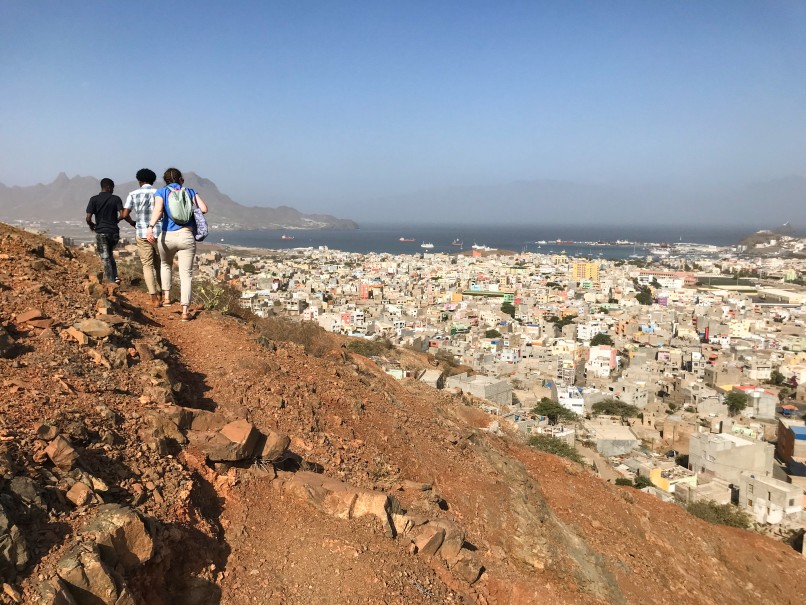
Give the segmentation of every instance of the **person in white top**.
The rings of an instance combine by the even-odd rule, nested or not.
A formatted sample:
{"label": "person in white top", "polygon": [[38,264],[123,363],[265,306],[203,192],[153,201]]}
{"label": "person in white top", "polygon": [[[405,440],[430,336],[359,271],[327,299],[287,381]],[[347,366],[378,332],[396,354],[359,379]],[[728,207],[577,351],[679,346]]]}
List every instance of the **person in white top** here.
{"label": "person in white top", "polygon": [[[151,298],[151,306],[156,307],[161,306],[160,294],[162,289],[160,271],[158,267],[160,260],[158,246],[147,238],[149,222],[154,206],[154,199],[156,175],[151,169],[143,168],[137,172],[136,178],[139,183],[139,188],[131,192],[127,197],[122,214],[122,218],[127,219],[131,213],[135,215],[136,243],[143,270],[143,274],[146,286]],[[159,225],[155,228],[157,236],[159,233]]]}

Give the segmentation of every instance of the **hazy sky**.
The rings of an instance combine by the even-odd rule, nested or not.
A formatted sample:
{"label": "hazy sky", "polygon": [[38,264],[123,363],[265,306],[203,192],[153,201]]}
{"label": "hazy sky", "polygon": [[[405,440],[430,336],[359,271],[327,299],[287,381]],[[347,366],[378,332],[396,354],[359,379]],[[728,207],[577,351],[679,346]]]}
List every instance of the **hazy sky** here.
{"label": "hazy sky", "polygon": [[161,172],[171,164],[207,176],[240,203],[274,205],[286,201],[305,211],[341,212],[358,201],[444,187],[486,185],[545,178],[623,186],[661,184],[694,190],[806,174],[806,2],[796,0],[516,2],[430,1],[130,2],[0,0],[0,183],[25,185],[53,179],[58,172],[128,179],[143,165]]}

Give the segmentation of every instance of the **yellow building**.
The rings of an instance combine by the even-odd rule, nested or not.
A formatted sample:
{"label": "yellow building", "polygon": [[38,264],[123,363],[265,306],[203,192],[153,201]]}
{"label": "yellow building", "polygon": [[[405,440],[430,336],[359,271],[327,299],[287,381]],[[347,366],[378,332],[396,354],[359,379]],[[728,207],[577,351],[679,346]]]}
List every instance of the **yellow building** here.
{"label": "yellow building", "polygon": [[575,281],[591,280],[594,282],[598,282],[599,276],[599,264],[595,262],[574,262],[572,266],[572,276]]}

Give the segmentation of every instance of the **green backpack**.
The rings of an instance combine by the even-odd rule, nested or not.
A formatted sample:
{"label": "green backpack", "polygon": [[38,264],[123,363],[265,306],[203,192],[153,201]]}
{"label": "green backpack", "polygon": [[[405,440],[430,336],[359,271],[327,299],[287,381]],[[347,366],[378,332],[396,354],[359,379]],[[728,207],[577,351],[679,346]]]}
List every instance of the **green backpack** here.
{"label": "green backpack", "polygon": [[171,189],[168,195],[167,204],[168,215],[173,222],[178,225],[184,225],[190,222],[194,215],[192,199],[188,191],[184,186],[177,189]]}

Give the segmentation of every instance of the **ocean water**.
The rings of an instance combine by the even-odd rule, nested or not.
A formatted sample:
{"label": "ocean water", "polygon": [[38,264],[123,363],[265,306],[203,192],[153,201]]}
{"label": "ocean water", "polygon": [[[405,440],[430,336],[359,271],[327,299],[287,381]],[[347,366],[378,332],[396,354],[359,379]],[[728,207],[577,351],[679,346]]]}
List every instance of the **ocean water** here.
{"label": "ocean water", "polygon": [[[411,224],[407,225],[365,225],[354,231],[331,230],[241,231],[216,232],[213,225],[208,242],[237,246],[273,249],[287,249],[326,246],[331,249],[358,253],[379,252],[394,254],[417,254],[423,252],[455,253],[461,250],[470,250],[473,244],[517,252],[564,253],[573,256],[598,257],[614,259],[626,258],[633,254],[648,254],[654,244],[684,242],[725,246],[734,245],[755,229],[751,227],[718,228],[661,226],[642,227],[584,226],[497,226],[474,225],[440,226]],[[582,242],[611,241],[626,240],[636,244],[599,246]],[[433,243],[433,249],[423,250],[421,243]],[[400,237],[416,240],[413,242],[399,242]],[[451,245],[456,240],[463,243],[462,247]],[[282,239],[284,235],[295,239]],[[548,243],[537,244],[542,240]]]}

